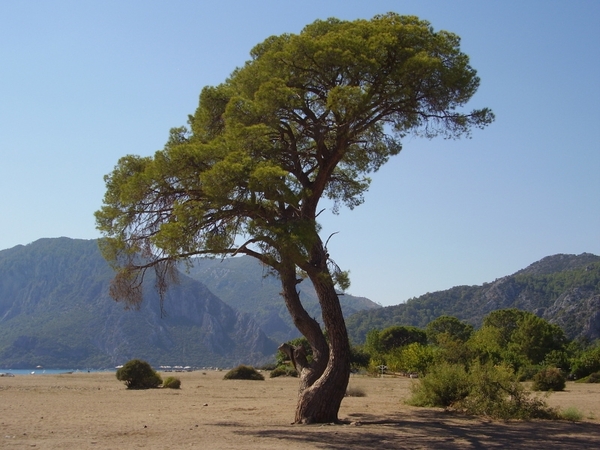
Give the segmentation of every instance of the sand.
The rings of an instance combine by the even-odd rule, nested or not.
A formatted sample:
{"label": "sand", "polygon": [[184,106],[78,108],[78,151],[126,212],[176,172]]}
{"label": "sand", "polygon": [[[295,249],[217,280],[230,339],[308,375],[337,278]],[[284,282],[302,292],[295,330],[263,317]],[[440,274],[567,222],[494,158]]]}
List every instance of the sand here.
{"label": "sand", "polygon": [[365,397],[347,397],[343,402],[339,417],[347,423],[340,425],[292,425],[298,380],[284,377],[259,381],[223,380],[224,372],[196,371],[188,373],[164,374],[178,376],[183,381],[181,390],[162,389],[130,391],[110,373],[80,373],[56,375],[22,375],[0,378],[0,448],[16,449],[178,449],[191,448],[214,449],[433,449],[543,448],[577,449],[600,448],[600,385],[569,383],[565,392],[551,394],[547,400],[549,404],[563,408],[576,407],[584,416],[581,422],[558,421],[500,422],[467,417],[438,410],[405,406],[402,401],[408,397],[411,380],[404,378],[372,378],[353,375],[349,385],[366,393]]}

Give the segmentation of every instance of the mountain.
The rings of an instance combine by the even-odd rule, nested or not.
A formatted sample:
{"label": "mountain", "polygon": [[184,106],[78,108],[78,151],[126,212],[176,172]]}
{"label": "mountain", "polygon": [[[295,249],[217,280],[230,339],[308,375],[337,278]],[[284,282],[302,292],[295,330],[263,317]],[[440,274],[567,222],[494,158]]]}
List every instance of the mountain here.
{"label": "mountain", "polygon": [[368,331],[374,328],[382,329],[392,325],[409,325],[424,327],[432,320],[442,315],[454,316],[477,327],[481,325],[484,316],[493,310],[509,308],[516,308],[529,311],[561,327],[570,339],[581,338],[591,340],[600,338],[600,257],[589,253],[578,255],[570,255],[560,254],[547,257],[513,274],[479,286],[457,286],[448,290],[431,293],[409,300],[405,303],[376,310],[359,312],[347,319],[349,334],[353,343],[362,343]]}
{"label": "mountain", "polygon": [[[187,268],[187,274],[191,277],[202,282],[215,294],[226,303],[240,311],[248,313],[256,320],[267,335],[279,342],[283,342],[298,337],[299,333],[294,326],[280,294],[281,288],[280,280],[254,258],[247,256],[219,259],[203,258],[197,258],[192,261],[192,266]],[[344,317],[348,317],[359,311],[379,309],[381,306],[364,297],[357,297],[347,294],[339,294]],[[314,317],[320,320],[321,316],[320,308],[315,290],[309,280],[305,280],[298,285],[300,297],[306,310]]]}
{"label": "mountain", "polygon": [[0,368],[30,368],[39,365],[48,368],[91,368],[112,367],[134,357],[148,360],[153,365],[226,366],[240,363],[257,364],[272,359],[276,346],[249,315],[238,311],[223,302],[201,283],[182,274],[179,283],[168,290],[164,303],[165,316],[161,314],[158,297],[153,288],[153,279],[148,279],[145,288],[145,300],[139,311],[125,310],[123,305],[111,299],[108,292],[113,273],[99,252],[96,241],[59,238],[39,240],[31,244],[0,251]]}

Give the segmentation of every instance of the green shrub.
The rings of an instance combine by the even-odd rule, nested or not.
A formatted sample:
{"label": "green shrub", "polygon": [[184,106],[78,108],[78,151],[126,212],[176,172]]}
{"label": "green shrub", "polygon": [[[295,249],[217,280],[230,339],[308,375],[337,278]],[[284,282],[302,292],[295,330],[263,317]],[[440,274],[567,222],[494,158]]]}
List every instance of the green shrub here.
{"label": "green shrub", "polygon": [[581,421],[583,417],[583,413],[577,408],[573,407],[570,407],[565,410],[560,412],[560,418],[571,421]]}
{"label": "green shrub", "polygon": [[181,381],[179,378],[170,376],[165,379],[162,385],[163,388],[178,389],[180,389],[181,385]]}
{"label": "green shrub", "polygon": [[142,389],[157,388],[162,384],[162,380],[160,376],[147,362],[137,359],[133,359],[128,362],[118,369],[116,373],[117,380],[124,381],[128,389]]}
{"label": "green shrub", "polygon": [[587,381],[589,383],[600,383],[600,372],[595,372],[588,376]]}
{"label": "green shrub", "polygon": [[233,379],[254,380],[264,380],[264,376],[258,372],[251,366],[239,365],[239,366],[231,370],[225,374],[224,379],[227,380]]}
{"label": "green shrub", "polygon": [[571,371],[576,380],[586,377],[592,373],[600,371],[600,341],[594,346],[589,348],[584,351],[576,358],[572,362]]}
{"label": "green shrub", "polygon": [[544,368],[533,377],[533,382],[532,389],[536,391],[563,391],[566,385],[566,380],[559,368]]}
{"label": "green shrub", "polygon": [[417,406],[434,406],[450,408],[468,414],[506,420],[510,419],[557,418],[557,412],[550,408],[539,398],[530,396],[518,381],[512,369],[504,366],[496,366],[490,363],[485,364],[475,363],[467,372],[462,365],[441,364],[435,367],[424,377],[419,379],[412,389],[413,394],[407,403]]}
{"label": "green shrub", "polygon": [[270,372],[270,377],[273,378],[283,376],[298,377],[298,372],[292,367],[288,365],[282,365],[277,367]]}
{"label": "green shrub", "polygon": [[549,407],[542,399],[530,395],[518,381],[512,369],[506,366],[498,366],[491,364],[475,364],[470,368],[469,377],[470,390],[467,397],[456,404],[455,408],[469,414],[503,420],[516,419],[524,420],[537,419],[553,419],[558,417],[556,410]]}
{"label": "green shrub", "polygon": [[522,382],[527,381],[532,381],[535,375],[541,371],[542,367],[538,365],[526,365],[528,366],[523,366],[518,369],[517,375],[518,381]]}
{"label": "green shrub", "polygon": [[442,363],[430,369],[430,372],[411,387],[412,396],[407,402],[413,406],[434,407],[449,407],[465,398],[469,392],[469,382],[467,373],[464,366],[455,364]]}

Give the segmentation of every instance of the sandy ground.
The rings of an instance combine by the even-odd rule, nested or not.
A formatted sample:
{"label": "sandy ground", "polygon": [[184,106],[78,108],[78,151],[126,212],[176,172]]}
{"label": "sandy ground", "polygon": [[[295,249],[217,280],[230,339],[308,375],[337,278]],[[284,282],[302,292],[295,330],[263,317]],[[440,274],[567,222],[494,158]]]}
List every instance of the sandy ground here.
{"label": "sandy ground", "polygon": [[353,376],[349,385],[365,392],[365,397],[347,397],[342,404],[339,418],[348,422],[342,425],[292,425],[298,380],[284,377],[259,381],[222,380],[224,372],[197,372],[166,374],[181,377],[181,390],[160,389],[141,391],[130,391],[110,373],[81,373],[57,375],[25,375],[0,378],[0,448],[79,449],[182,449],[186,448],[225,449],[461,449],[525,448],[530,449],[583,449],[600,448],[600,385],[568,383],[566,391],[552,394],[547,400],[549,404],[563,408],[576,407],[584,414],[583,421],[574,423],[565,421],[499,422],[470,418],[433,409],[414,408],[402,404],[409,394],[410,379],[403,378],[373,378]]}

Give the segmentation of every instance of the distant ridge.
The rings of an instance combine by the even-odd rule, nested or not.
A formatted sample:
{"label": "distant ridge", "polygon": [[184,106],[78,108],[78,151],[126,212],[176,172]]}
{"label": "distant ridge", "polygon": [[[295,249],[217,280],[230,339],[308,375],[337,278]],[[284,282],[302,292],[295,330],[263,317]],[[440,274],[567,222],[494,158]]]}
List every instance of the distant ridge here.
{"label": "distant ridge", "polygon": [[[181,282],[168,290],[165,302],[166,316],[162,317],[152,279],[147,280],[144,303],[139,311],[125,311],[122,304],[114,302],[107,293],[113,272],[100,254],[96,240],[46,239],[0,251],[0,367],[9,368],[100,368],[112,367],[134,357],[145,359],[155,365],[230,366],[242,363],[257,365],[273,359],[277,344],[297,335],[279,294],[279,282],[251,258],[197,259],[188,274],[181,273]],[[354,343],[361,343],[369,330],[397,324],[423,326],[441,315],[453,315],[478,327],[483,317],[492,310],[513,307],[530,311],[562,327],[570,338],[595,339],[600,338],[600,257],[587,253],[579,255],[555,255],[544,258],[513,274],[479,286],[458,286],[448,290],[426,294],[402,304],[383,308],[365,298],[341,295],[340,299],[346,315],[349,333]],[[304,304],[314,317],[320,318],[317,299],[309,283],[298,284]]]}
{"label": "distant ridge", "polygon": [[[238,310],[250,314],[267,334],[278,342],[283,342],[301,336],[294,326],[280,294],[281,286],[279,279],[272,274],[255,259],[249,256],[221,259],[198,258],[193,261],[193,265],[188,271],[189,276],[204,283],[210,290],[226,303]],[[340,300],[344,316],[348,317],[357,312],[363,310],[379,309],[381,306],[364,297],[358,297],[347,294],[341,294]],[[297,287],[304,306],[311,315],[320,321],[321,315],[320,308],[315,290],[309,280],[304,280]]]}
{"label": "distant ridge", "polygon": [[161,317],[158,299],[150,279],[145,290],[146,300],[139,311],[125,311],[124,306],[108,297],[108,289],[113,273],[100,254],[96,241],[57,238],[53,239],[41,239],[31,244],[0,251],[0,368],[30,368],[40,365],[46,368],[94,368],[113,367],[135,357],[145,359],[156,365],[225,366],[241,363],[256,364],[272,359],[276,348],[276,343],[269,339],[249,315],[237,311],[224,303],[199,282],[182,274],[180,283],[169,290],[165,299],[166,317]]}
{"label": "distant ridge", "polygon": [[569,338],[591,340],[600,338],[600,257],[589,253],[577,255],[558,254],[546,257],[513,274],[479,286],[457,286],[447,290],[426,294],[410,300],[403,304],[386,307],[376,310],[359,312],[347,319],[347,324],[351,338],[354,343],[362,343],[368,331],[374,328],[382,329],[392,325],[409,325],[424,327],[432,320],[442,315],[450,315],[466,321],[478,328],[481,324],[483,317],[493,310],[509,308],[516,308],[528,311],[562,327]]}

